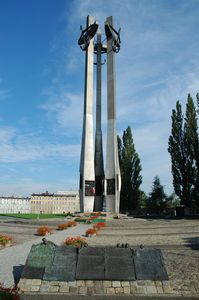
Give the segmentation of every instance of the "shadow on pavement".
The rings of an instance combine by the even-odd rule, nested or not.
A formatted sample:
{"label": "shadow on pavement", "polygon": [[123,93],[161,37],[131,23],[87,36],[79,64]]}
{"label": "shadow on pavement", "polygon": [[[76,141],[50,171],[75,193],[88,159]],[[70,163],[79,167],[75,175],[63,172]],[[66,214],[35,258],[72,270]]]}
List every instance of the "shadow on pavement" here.
{"label": "shadow on pavement", "polygon": [[186,243],[185,245],[188,247],[189,247],[193,250],[199,250],[199,238],[198,236],[196,237],[184,238],[184,239]]}
{"label": "shadow on pavement", "polygon": [[15,284],[17,284],[19,281],[21,277],[24,267],[24,265],[20,265],[18,266],[13,266],[13,271],[12,271],[14,279]]}

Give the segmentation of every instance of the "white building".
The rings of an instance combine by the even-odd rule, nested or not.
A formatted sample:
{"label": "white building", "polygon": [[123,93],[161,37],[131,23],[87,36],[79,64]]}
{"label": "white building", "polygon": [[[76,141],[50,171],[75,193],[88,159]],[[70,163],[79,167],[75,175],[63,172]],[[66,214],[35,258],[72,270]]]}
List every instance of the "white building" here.
{"label": "white building", "polygon": [[22,197],[6,196],[0,196],[0,213],[4,214],[5,213],[30,213],[30,198],[26,197],[27,198]]}
{"label": "white building", "polygon": [[31,213],[43,213],[56,214],[60,214],[70,212],[79,212],[80,208],[79,203],[79,192],[77,191],[67,191],[69,192],[63,191],[65,192],[59,192],[56,194],[49,194],[48,192],[40,194],[32,194],[31,199]]}

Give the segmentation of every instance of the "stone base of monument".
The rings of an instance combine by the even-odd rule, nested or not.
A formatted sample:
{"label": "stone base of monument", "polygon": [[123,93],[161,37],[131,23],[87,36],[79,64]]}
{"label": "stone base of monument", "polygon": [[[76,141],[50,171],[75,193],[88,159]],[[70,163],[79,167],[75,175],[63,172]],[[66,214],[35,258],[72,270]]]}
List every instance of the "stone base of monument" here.
{"label": "stone base of monument", "polygon": [[167,282],[168,278],[161,251],[157,249],[146,248],[140,249],[113,247],[83,247],[79,249],[71,246],[57,246],[50,242],[33,245],[26,261],[19,285],[21,290],[25,292],[56,293],[87,294],[130,294],[141,291],[145,294],[147,291],[156,292],[162,288],[161,282]]}

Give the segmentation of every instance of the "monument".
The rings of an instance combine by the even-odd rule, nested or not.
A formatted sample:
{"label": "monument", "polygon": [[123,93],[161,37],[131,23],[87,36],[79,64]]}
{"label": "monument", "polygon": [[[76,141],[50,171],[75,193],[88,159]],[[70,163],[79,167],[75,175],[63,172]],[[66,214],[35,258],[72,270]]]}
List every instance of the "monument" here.
{"label": "monument", "polygon": [[[118,213],[119,209],[121,181],[118,154],[116,123],[116,103],[115,80],[115,53],[119,52],[120,46],[120,29],[117,33],[113,26],[113,17],[107,17],[105,24],[105,32],[107,44],[105,46],[101,41],[101,34],[98,23],[94,20],[92,16],[88,16],[86,28],[83,30],[81,26],[82,32],[78,42],[82,50],[85,51],[85,77],[84,100],[84,112],[81,151],[80,166],[80,208],[82,212],[90,211],[102,211],[104,197],[105,195],[105,204],[107,212]],[[104,172],[103,148],[101,122],[101,96],[102,92],[101,77],[101,54],[107,53],[107,134],[106,157],[106,167]],[[96,120],[95,143],[95,150],[94,152],[93,129],[93,58],[95,52],[97,59],[96,108]],[[97,42],[94,44],[94,37],[97,32]]]}

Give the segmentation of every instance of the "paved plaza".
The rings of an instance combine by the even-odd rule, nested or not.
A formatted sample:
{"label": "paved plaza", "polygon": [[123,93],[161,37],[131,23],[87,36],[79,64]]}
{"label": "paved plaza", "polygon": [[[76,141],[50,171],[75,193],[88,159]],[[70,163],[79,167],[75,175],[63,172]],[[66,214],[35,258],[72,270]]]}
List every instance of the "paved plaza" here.
{"label": "paved plaza", "polygon": [[[124,290],[135,296],[147,296],[162,297],[164,296],[173,299],[176,297],[189,297],[189,299],[199,299],[199,220],[195,219],[152,219],[122,218],[117,220],[107,219],[107,227],[101,230],[98,236],[86,238],[89,246],[114,246],[119,243],[128,243],[130,247],[134,248],[143,247],[154,247],[162,250],[164,261],[167,271],[169,277],[169,281],[158,282],[144,281],[126,282],[124,287],[122,282],[87,282],[79,281],[57,285],[53,282],[45,286],[41,286],[41,282],[22,282],[23,285],[28,284],[41,293],[41,290],[48,292],[50,291],[53,298],[53,291],[66,290],[66,297],[70,293],[77,297],[79,293],[83,297],[89,292],[87,296],[92,297],[96,291],[108,291],[116,296],[119,293],[126,297]],[[0,281],[7,280],[10,285],[13,278],[13,267],[23,265],[33,243],[39,243],[41,239],[34,235],[39,224],[46,223],[54,230],[64,220],[37,220],[33,221],[27,220],[22,223],[18,223],[7,222],[1,220],[0,225],[0,231],[14,236],[18,245],[6,249],[0,250],[0,263],[1,267],[0,274]],[[79,224],[77,227],[59,232],[56,231],[48,238],[59,245],[66,236],[84,235],[87,228],[92,225]],[[115,296],[107,293],[106,296]]]}

